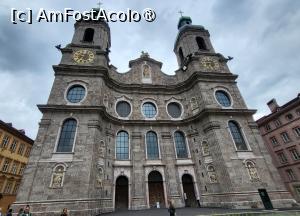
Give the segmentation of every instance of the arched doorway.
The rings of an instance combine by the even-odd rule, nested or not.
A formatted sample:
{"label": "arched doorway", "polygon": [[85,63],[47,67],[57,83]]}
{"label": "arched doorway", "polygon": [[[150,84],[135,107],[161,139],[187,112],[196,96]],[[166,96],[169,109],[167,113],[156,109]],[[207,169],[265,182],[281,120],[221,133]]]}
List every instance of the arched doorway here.
{"label": "arched doorway", "polygon": [[197,202],[195,194],[194,185],[192,176],[188,174],[184,174],[182,177],[182,183],[184,195],[185,203],[186,207],[197,207]]}
{"label": "arched doorway", "polygon": [[148,181],[149,199],[149,204],[150,208],[152,207],[156,207],[157,202],[159,202],[160,206],[160,207],[164,207],[165,205],[164,191],[162,175],[157,171],[153,171],[149,173],[148,177]]}
{"label": "arched doorway", "polygon": [[128,181],[127,177],[123,176],[119,176],[116,181],[115,192],[115,210],[128,209]]}

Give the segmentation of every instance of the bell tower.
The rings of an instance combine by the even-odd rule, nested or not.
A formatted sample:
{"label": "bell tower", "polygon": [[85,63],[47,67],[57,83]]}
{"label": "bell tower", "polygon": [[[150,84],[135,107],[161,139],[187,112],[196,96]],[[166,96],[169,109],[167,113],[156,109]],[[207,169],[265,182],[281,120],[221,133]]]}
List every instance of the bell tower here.
{"label": "bell tower", "polygon": [[[103,20],[97,20],[91,19],[89,20],[83,20],[77,21],[74,25],[75,29],[73,37],[72,42],[65,47],[61,49],[62,55],[63,55],[60,64],[65,65],[93,66],[99,66],[108,67],[109,59],[109,51],[111,44],[110,29],[107,23]],[[93,9],[94,13],[100,10],[98,9]]]}
{"label": "bell tower", "polygon": [[174,51],[177,57],[178,63],[178,64],[181,68],[184,65],[185,59],[189,56],[200,53],[215,53],[215,52],[210,40],[210,35],[208,31],[203,26],[199,25],[192,25],[192,20],[190,17],[186,16],[181,16],[177,25],[178,31],[177,37],[174,46]]}

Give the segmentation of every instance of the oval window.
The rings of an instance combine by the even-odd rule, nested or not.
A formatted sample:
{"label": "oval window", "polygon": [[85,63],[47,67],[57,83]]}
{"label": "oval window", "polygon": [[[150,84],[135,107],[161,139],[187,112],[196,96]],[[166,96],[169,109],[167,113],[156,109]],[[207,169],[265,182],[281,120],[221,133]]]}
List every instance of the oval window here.
{"label": "oval window", "polygon": [[155,117],[157,112],[156,107],[152,102],[147,102],[145,103],[144,103],[142,107],[142,111],[145,117],[150,118],[151,118]]}
{"label": "oval window", "polygon": [[218,102],[218,103],[224,107],[230,107],[231,105],[231,101],[229,96],[225,91],[219,90],[217,92],[216,90],[215,96],[216,94],[216,98]]}
{"label": "oval window", "polygon": [[180,104],[175,102],[170,102],[172,103],[169,103],[167,107],[168,113],[172,118],[178,118],[180,117],[182,113],[181,106]]}
{"label": "oval window", "polygon": [[131,107],[129,103],[125,101],[119,101],[116,106],[116,111],[120,117],[128,117],[131,112]]}
{"label": "oval window", "polygon": [[82,100],[85,96],[85,92],[86,92],[84,87],[80,85],[75,85],[71,87],[68,91],[67,96],[67,100],[72,103],[77,103],[81,101],[82,101]]}

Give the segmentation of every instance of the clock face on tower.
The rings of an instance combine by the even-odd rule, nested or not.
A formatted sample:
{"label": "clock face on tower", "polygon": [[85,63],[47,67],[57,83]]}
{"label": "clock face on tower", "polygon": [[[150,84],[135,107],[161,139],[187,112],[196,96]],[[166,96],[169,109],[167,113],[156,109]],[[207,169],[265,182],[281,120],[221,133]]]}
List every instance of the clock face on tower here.
{"label": "clock face on tower", "polygon": [[77,50],[73,55],[73,59],[75,62],[80,64],[85,63],[92,63],[94,61],[94,57],[95,57],[93,52],[89,50],[81,49],[83,50]]}
{"label": "clock face on tower", "polygon": [[203,57],[201,61],[202,66],[206,69],[209,70],[218,70],[220,65],[219,64],[218,60],[210,57]]}

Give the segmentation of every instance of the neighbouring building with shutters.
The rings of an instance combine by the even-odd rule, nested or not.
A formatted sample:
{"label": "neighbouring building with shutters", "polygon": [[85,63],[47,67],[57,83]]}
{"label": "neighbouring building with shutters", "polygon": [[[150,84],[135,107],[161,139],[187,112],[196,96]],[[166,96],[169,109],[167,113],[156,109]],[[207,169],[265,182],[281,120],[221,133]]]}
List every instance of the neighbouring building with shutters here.
{"label": "neighbouring building with shutters", "polygon": [[34,141],[25,135],[25,130],[18,130],[13,127],[11,123],[6,123],[0,120],[0,207],[4,211],[6,211],[7,207],[13,203],[16,199],[16,195],[18,191],[23,174],[25,168],[31,151],[32,147]]}
{"label": "neighbouring building with shutters", "polygon": [[288,189],[293,195],[296,200],[300,203],[300,93],[294,99],[281,106],[278,105],[275,99],[273,99],[267,103],[270,109],[271,113],[257,120],[260,132],[264,140],[266,146],[268,150],[272,157],[274,163],[279,172],[284,183]]}
{"label": "neighbouring building with shutters", "polygon": [[139,58],[129,61],[129,72],[121,73],[108,61],[111,43],[110,28],[106,22],[100,20],[76,21],[72,42],[60,50],[62,54],[61,62],[54,66],[55,78],[47,104],[37,105],[43,115],[35,143],[14,208],[17,209],[28,202],[36,215],[52,215],[66,206],[74,215],[96,215],[100,213],[122,209],[136,210],[157,207],[167,207],[167,200],[172,199],[176,207],[193,206],[202,206],[240,208],[277,207],[290,207],[296,202],[284,186],[259,133],[257,125],[253,119],[254,110],[248,108],[237,86],[236,80],[238,76],[231,73],[227,65],[229,59],[216,52],[211,44],[209,32],[202,25],[193,25],[190,17],[181,17],[178,23],[178,32],[174,45],[174,52],[178,60],[179,67],[172,76],[161,71],[162,63],[150,57],[149,53],[143,52]]}

